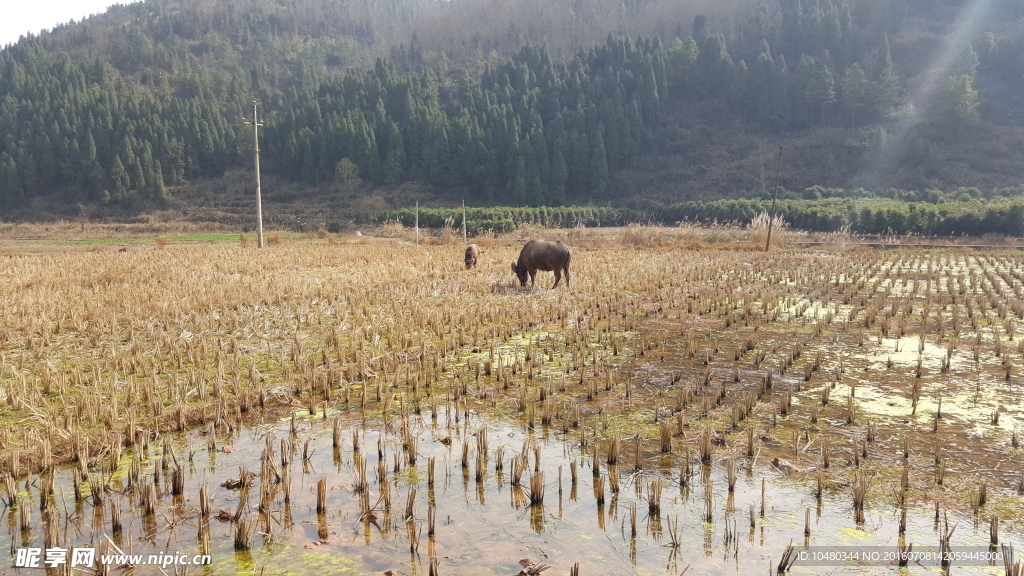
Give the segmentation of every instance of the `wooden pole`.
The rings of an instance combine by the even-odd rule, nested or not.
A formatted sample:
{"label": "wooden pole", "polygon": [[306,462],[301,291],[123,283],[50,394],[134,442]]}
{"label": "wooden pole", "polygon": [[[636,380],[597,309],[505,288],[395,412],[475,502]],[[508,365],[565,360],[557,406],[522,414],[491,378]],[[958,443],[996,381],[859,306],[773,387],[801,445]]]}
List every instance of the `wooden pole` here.
{"label": "wooden pole", "polygon": [[779,159],[777,171],[777,179],[770,211],[767,237],[765,251],[769,251],[770,247],[773,226],[775,218],[775,211],[781,171],[781,166],[783,154],[783,145],[780,144]]}
{"label": "wooden pole", "polygon": [[466,219],[466,211],[465,202],[463,199],[462,204],[462,225],[464,240],[464,244],[468,244],[468,239]]}
{"label": "wooden pole", "polygon": [[415,218],[415,242],[418,247],[419,244],[419,230],[418,219],[419,221],[418,214],[418,200],[416,201]]}

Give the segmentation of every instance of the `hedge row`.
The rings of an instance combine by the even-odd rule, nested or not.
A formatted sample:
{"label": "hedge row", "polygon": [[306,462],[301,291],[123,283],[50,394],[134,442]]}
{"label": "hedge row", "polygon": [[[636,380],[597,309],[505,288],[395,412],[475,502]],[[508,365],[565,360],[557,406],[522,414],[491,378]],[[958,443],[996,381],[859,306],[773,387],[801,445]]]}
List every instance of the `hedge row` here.
{"label": "hedge row", "polygon": [[[911,202],[882,198],[781,199],[775,208],[794,229],[825,232],[837,231],[846,227],[853,232],[873,234],[965,235],[974,236],[992,233],[1024,237],[1024,197],[1002,197],[987,201],[979,199],[943,203]],[[755,216],[770,209],[771,201],[759,199],[684,202],[645,212],[621,208],[580,206],[558,207],[499,207],[466,209],[467,230],[473,236],[479,231],[508,232],[524,223],[550,227],[586,227],[621,226],[633,223],[674,225],[682,221],[701,223],[718,222],[748,223]],[[456,228],[462,227],[462,208],[436,208],[419,210],[419,225],[428,228],[442,228],[447,220]],[[374,223],[396,220],[407,226],[413,226],[416,218],[415,209],[403,209],[376,213],[373,218]]]}

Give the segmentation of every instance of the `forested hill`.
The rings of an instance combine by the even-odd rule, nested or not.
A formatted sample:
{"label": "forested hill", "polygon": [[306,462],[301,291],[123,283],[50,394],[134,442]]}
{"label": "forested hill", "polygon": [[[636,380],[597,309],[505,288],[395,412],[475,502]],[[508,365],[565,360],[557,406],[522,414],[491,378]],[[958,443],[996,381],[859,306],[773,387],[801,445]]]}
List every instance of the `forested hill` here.
{"label": "forested hill", "polygon": [[636,206],[695,199],[763,196],[779,142],[788,144],[784,186],[795,191],[818,185],[872,191],[1011,187],[1024,183],[1024,5],[1016,0],[782,0],[679,3],[673,0],[524,0],[516,3],[496,0],[146,0],[18,42],[0,52],[0,218],[75,210],[139,210],[182,204],[210,185],[251,166],[251,101],[260,101],[263,172],[298,201],[387,192],[393,199],[415,181],[417,190],[479,204],[613,203]]}

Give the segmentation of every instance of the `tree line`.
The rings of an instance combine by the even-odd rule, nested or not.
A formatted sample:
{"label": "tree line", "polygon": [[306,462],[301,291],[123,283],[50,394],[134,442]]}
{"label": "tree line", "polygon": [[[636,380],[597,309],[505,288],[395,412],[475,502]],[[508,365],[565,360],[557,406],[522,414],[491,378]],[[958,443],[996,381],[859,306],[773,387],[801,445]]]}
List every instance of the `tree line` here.
{"label": "tree line", "polygon": [[[380,37],[395,38],[386,15],[408,24],[452,12],[425,0],[320,4],[310,0],[226,2],[207,7],[177,0],[154,0],[115,8],[105,16],[0,49],[0,207],[12,208],[57,193],[62,203],[155,206],[167,200],[169,189],[195,179],[214,177],[250,162],[251,141],[241,120],[255,97],[266,115],[263,148],[266,169],[297,183],[318,186],[334,182],[389,186],[417,180],[476,202],[539,206],[603,201],[635,195],[615,177],[652,149],[652,137],[670,109],[712,103],[756,129],[783,131],[823,124],[857,125],[879,120],[907,101],[904,80],[918,70],[900,70],[888,41],[913,16],[951,17],[956,11],[935,1],[915,5],[904,0],[785,0],[755,6],[718,32],[704,15],[661,35],[608,35],[603,42],[557,60],[544,44],[528,44],[505,56],[481,53],[488,40],[453,48],[456,60],[439,51],[427,56],[415,36],[370,67],[353,66]],[[914,111],[939,133],[960,134],[977,122],[982,86],[1011,104],[1024,94],[1024,79],[1016,63],[1024,35],[1001,30],[955,46],[956,56],[940,71],[930,109]],[[663,4],[654,0],[623,3],[623,18],[637,18]],[[1021,18],[1018,4],[994,1],[990,17]]]}
{"label": "tree line", "polygon": [[[870,234],[912,234],[933,236],[1001,234],[1011,236],[1024,236],[1024,197],[1005,197],[992,200],[977,200],[939,203],[911,202],[878,198],[836,198],[816,200],[782,200],[777,203],[777,213],[795,228],[808,231],[829,232],[848,230],[852,232]],[[690,202],[667,207],[664,214],[670,220],[745,222],[770,208],[771,201],[749,199],[745,200],[722,200]]]}
{"label": "tree line", "polygon": [[[979,198],[961,201],[918,202],[880,197],[807,199],[781,199],[776,204],[776,212],[795,229],[816,232],[847,231],[868,234],[911,234],[932,236],[1001,234],[1011,236],[1024,236],[1024,188],[1013,188],[986,200]],[[501,233],[510,231],[524,223],[556,228],[622,226],[633,223],[673,226],[683,222],[706,224],[714,222],[744,225],[771,208],[771,201],[764,199],[739,199],[685,202],[642,211],[625,208],[582,206],[540,207],[472,207],[466,209],[467,230],[470,235],[485,232]],[[420,227],[441,228],[446,225],[461,226],[462,208],[422,208],[418,213]],[[416,211],[411,208],[378,212],[369,216],[369,223],[377,224],[393,220],[412,227],[416,221]]]}

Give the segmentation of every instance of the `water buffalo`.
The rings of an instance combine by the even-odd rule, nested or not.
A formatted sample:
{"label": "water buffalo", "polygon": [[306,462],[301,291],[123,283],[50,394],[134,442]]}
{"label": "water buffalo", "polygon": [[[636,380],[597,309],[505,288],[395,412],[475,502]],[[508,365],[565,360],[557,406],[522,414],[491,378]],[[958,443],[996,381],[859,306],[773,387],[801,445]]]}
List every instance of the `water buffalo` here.
{"label": "water buffalo", "polygon": [[465,266],[467,270],[476,267],[479,257],[483,252],[477,244],[469,244],[465,250]]}
{"label": "water buffalo", "polygon": [[561,241],[554,242],[539,240],[531,240],[522,248],[517,262],[512,263],[512,269],[520,280],[521,286],[526,287],[527,275],[534,286],[536,270],[553,271],[555,275],[555,282],[552,288],[557,287],[564,271],[567,286],[570,279],[569,268],[571,257],[569,250]]}

